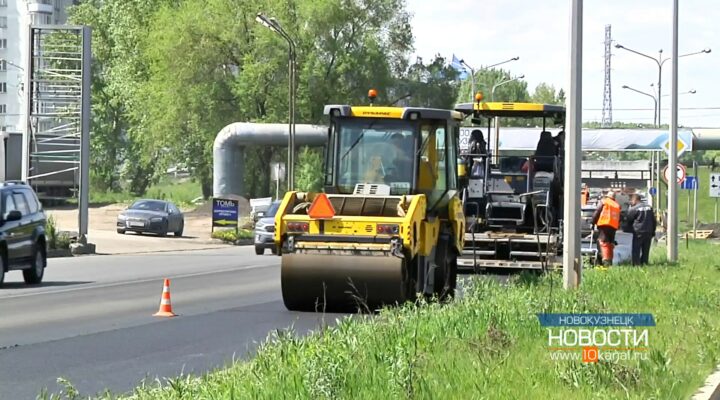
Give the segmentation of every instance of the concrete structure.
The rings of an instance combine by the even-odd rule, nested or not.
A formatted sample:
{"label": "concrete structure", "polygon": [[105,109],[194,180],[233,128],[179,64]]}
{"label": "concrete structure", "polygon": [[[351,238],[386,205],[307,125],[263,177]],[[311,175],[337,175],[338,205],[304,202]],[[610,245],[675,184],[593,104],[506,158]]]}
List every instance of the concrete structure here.
{"label": "concrete structure", "polygon": [[[28,58],[28,28],[29,24],[40,25],[51,25],[64,24],[67,20],[67,8],[80,2],[76,0],[0,0],[0,134],[4,140],[10,134],[21,134],[22,126],[24,105],[23,96],[23,89],[24,73]],[[5,179],[5,162],[0,162],[0,179]],[[5,144],[3,139],[0,143],[0,155],[5,155]]]}

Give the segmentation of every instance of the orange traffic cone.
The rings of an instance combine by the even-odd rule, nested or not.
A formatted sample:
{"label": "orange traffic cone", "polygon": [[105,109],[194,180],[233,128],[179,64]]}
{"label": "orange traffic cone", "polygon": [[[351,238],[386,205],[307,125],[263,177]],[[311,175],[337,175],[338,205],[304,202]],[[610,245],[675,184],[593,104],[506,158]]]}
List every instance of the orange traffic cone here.
{"label": "orange traffic cone", "polygon": [[164,285],[159,309],[157,313],[153,314],[153,316],[166,317],[172,317],[177,316],[172,310],[169,288],[170,284],[170,279],[164,279]]}

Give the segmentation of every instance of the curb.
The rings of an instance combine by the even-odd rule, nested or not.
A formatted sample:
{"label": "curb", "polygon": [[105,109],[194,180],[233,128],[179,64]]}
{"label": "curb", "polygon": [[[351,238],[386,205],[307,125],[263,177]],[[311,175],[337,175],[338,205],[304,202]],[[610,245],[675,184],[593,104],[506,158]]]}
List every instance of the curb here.
{"label": "curb", "polygon": [[70,250],[71,249],[48,249],[47,252],[47,258],[54,258],[71,257],[73,256]]}
{"label": "curb", "polygon": [[717,369],[706,379],[704,386],[700,389],[696,393],[692,398],[692,400],[720,400],[720,364]]}

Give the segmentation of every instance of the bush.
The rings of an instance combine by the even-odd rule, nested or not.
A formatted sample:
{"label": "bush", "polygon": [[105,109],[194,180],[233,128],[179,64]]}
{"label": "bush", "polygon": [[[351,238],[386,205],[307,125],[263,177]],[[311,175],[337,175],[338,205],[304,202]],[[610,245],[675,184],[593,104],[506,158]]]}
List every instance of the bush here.
{"label": "bush", "polygon": [[221,230],[217,230],[212,233],[211,237],[215,239],[219,239],[225,242],[229,243],[233,243],[239,240],[244,239],[251,239],[253,236],[253,231],[246,229],[233,230],[235,229],[223,229]]}
{"label": "bush", "polygon": [[67,233],[59,231],[57,227],[55,219],[51,216],[49,216],[46,221],[45,232],[49,250],[50,249],[68,249],[70,245],[71,241],[70,237]]}

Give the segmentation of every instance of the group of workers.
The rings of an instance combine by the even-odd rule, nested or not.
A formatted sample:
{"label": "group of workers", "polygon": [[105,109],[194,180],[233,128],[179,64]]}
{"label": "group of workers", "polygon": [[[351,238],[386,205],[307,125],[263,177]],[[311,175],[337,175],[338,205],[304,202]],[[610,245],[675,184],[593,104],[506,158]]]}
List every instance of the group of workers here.
{"label": "group of workers", "polygon": [[[632,233],[632,265],[646,265],[649,261],[649,251],[656,232],[656,219],[652,207],[642,201],[641,196],[636,193],[631,195],[630,200],[631,205],[627,212],[622,231]],[[593,215],[592,222],[597,228],[599,233],[598,238],[603,266],[612,266],[616,231],[620,228],[621,218],[621,207],[615,199],[615,191],[608,190]]]}

